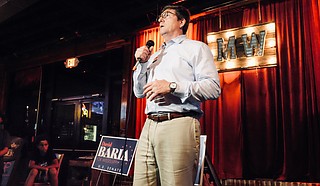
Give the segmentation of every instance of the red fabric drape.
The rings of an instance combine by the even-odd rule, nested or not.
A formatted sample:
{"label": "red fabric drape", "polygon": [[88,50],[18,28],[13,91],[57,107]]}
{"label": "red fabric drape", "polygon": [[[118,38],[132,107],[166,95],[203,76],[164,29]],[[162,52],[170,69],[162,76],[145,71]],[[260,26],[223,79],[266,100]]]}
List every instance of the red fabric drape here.
{"label": "red fabric drape", "polygon": [[[163,42],[163,39],[160,37],[159,30],[158,28],[152,28],[145,30],[138,33],[135,39],[134,49],[142,46],[145,45],[148,40],[153,40],[155,44],[154,47],[153,51],[157,51]],[[136,99],[136,108],[134,109],[132,109],[136,111],[135,117],[136,119],[135,123],[136,125],[136,130],[135,137],[138,139],[142,130],[143,125],[146,118],[145,111],[146,101],[143,97],[142,99]]]}
{"label": "red fabric drape", "polygon": [[319,2],[316,0],[301,0],[299,1],[286,1],[276,4],[275,13],[277,32],[277,36],[279,67],[279,80],[281,107],[280,113],[282,117],[280,121],[283,129],[283,168],[282,173],[279,179],[294,179],[319,180],[320,171],[319,156],[320,158],[319,150],[320,146],[319,125],[320,121],[319,114],[319,91],[319,66],[320,60],[318,52],[319,48]]}
{"label": "red fabric drape", "polygon": [[[208,134],[207,147],[207,152],[211,157],[220,178],[272,178],[282,180],[320,181],[320,116],[319,112],[320,98],[320,67],[320,36],[319,32],[320,16],[320,6],[318,0],[286,0],[278,2],[261,2],[261,23],[275,21],[276,25],[277,53],[278,67],[243,71],[220,73],[222,93],[219,99],[214,101],[207,101],[202,104],[204,115],[201,120],[203,133]],[[259,23],[259,13],[257,3],[238,10],[231,10],[222,13],[222,30],[232,28],[245,26]],[[210,15],[193,20],[190,38],[206,42],[206,36],[208,32],[219,31],[219,20],[217,15]],[[137,100],[136,113],[136,136],[139,136],[145,117],[143,100]],[[144,31],[137,35],[137,46],[143,45],[149,39],[156,36],[141,35]],[[158,34],[155,29],[153,33]]]}

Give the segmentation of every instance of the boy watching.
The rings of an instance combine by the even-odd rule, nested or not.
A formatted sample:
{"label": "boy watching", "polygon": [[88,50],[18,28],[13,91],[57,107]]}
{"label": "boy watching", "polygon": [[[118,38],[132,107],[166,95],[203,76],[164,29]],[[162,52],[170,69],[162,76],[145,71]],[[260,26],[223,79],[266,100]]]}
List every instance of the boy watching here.
{"label": "boy watching", "polygon": [[48,139],[44,136],[39,136],[36,140],[36,148],[33,154],[30,159],[29,164],[30,171],[24,186],[32,186],[37,177],[37,181],[44,181],[44,182],[48,181],[48,177],[49,175],[50,184],[53,186],[58,186],[58,178],[57,169],[59,166],[58,160],[55,154],[51,148],[49,148],[49,144]]}

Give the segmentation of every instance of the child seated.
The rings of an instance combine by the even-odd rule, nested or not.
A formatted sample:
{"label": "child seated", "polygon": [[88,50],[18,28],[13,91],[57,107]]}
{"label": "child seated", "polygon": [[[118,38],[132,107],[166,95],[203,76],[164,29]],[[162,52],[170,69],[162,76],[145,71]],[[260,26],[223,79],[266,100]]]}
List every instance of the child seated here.
{"label": "child seated", "polygon": [[55,154],[51,148],[49,148],[49,146],[48,139],[44,136],[39,136],[36,140],[36,148],[33,154],[30,159],[29,164],[29,168],[31,169],[27,178],[25,182],[25,186],[31,186],[33,185],[35,181],[46,182],[49,180],[51,185],[54,186],[58,186],[58,179],[57,168],[59,167],[58,160]]}

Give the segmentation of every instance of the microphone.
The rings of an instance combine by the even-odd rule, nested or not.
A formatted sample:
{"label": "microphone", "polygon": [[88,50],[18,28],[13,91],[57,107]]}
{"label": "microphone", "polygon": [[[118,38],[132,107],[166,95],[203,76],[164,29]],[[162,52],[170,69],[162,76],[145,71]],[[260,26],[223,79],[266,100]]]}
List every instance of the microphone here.
{"label": "microphone", "polygon": [[[146,45],[148,49],[153,46],[154,46],[154,41],[150,40],[148,40],[146,44]],[[137,61],[132,70],[135,71],[137,67],[137,66],[141,61],[142,59],[139,57],[137,60]]]}

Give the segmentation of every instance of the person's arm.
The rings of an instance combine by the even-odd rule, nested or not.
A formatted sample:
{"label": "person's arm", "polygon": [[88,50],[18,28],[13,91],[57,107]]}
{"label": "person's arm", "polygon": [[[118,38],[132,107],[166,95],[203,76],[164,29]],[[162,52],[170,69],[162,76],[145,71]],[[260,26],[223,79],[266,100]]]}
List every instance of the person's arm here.
{"label": "person's arm", "polygon": [[195,81],[191,82],[176,82],[178,86],[173,94],[181,98],[182,102],[191,97],[198,101],[210,100],[217,99],[220,95],[221,92],[219,76],[214,62],[212,53],[207,45],[203,44],[198,49],[195,53],[195,58],[192,64],[194,69],[194,73]]}
{"label": "person's arm", "polygon": [[133,74],[133,91],[135,95],[138,98],[142,98],[146,96],[143,93],[144,89],[142,88],[146,85],[147,81],[147,73],[148,61],[150,58],[153,47],[148,48],[147,46],[143,46],[143,47],[138,48],[135,53],[135,57],[137,61],[138,59],[140,62],[137,66],[137,67]]}
{"label": "person's arm", "polygon": [[[181,102],[195,100],[199,102],[201,101],[217,99],[220,95],[221,92],[219,76],[214,63],[213,56],[208,46],[204,43],[199,46],[187,48],[185,53],[192,54],[185,59],[191,59],[189,62],[192,67],[192,71],[194,79],[182,78],[177,77],[177,80],[174,82],[178,85],[175,90],[172,94],[180,98]],[[146,95],[147,99],[151,101],[156,98],[160,95],[164,95],[170,93],[170,89],[169,86],[170,82],[166,80],[162,79],[163,80],[156,80],[148,83],[144,86],[142,95]],[[176,69],[180,71],[185,69]]]}
{"label": "person's arm", "polygon": [[143,93],[144,89],[142,88],[146,85],[147,81],[147,64],[143,63],[144,64],[139,64],[133,74],[133,91],[135,95],[138,98],[142,98],[146,96]]}
{"label": "person's arm", "polygon": [[51,165],[46,166],[46,168],[49,168],[47,169],[52,168],[58,168],[59,166],[59,164],[58,159],[54,159]]}
{"label": "person's arm", "polygon": [[1,150],[0,151],[0,155],[1,157],[5,155],[9,150],[10,144],[9,138],[10,136],[9,134],[5,129],[3,133],[4,137],[4,145],[5,145],[3,149]]}
{"label": "person's arm", "polygon": [[37,165],[34,160],[30,160],[29,163],[29,168],[32,169],[36,169],[46,171],[48,170],[48,168],[43,166]]}
{"label": "person's arm", "polygon": [[1,151],[0,149],[0,156],[2,157],[3,156],[8,152],[9,148],[8,147],[4,147]]}

